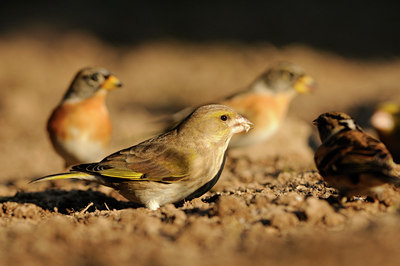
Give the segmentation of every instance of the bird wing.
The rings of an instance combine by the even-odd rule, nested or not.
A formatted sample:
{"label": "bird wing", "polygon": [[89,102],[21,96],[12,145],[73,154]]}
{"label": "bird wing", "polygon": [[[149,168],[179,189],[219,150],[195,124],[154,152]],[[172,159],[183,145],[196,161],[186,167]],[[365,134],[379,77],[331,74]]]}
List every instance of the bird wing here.
{"label": "bird wing", "polygon": [[165,142],[157,141],[147,141],[143,143],[115,153],[107,157],[98,163],[84,164],[73,167],[71,171],[79,171],[99,175],[105,178],[113,178],[117,181],[129,180],[136,181],[159,181],[168,182],[177,181],[189,175],[191,161],[194,156],[190,155],[175,147],[171,143]]}
{"label": "bird wing", "polygon": [[318,168],[322,173],[353,174],[367,173],[385,175],[389,174],[393,163],[392,157],[384,144],[361,131],[352,130],[339,133],[331,138],[318,149],[315,157]]}

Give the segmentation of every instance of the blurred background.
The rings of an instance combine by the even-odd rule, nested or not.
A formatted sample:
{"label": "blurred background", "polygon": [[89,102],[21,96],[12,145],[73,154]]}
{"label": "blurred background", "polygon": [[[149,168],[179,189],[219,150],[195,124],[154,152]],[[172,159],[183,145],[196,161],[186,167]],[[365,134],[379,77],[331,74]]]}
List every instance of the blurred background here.
{"label": "blurred background", "polygon": [[400,38],[398,31],[400,24],[398,13],[400,5],[397,1],[364,1],[356,0],[340,3],[327,3],[315,0],[295,1],[284,0],[276,1],[218,1],[197,3],[184,1],[133,1],[129,3],[121,0],[109,1],[80,1],[72,0],[61,3],[50,1],[43,1],[36,3],[29,1],[19,1],[4,3],[0,11],[0,29],[2,34],[24,31],[40,32],[45,31],[54,31],[61,34],[71,31],[85,32],[113,45],[132,45],[154,40],[171,39],[205,43],[211,41],[251,43],[268,42],[277,46],[299,43],[353,57],[380,57],[398,55],[400,48]]}
{"label": "blurred background", "polygon": [[[246,86],[259,74],[276,61],[286,60],[299,64],[317,81],[318,89],[314,94],[295,98],[289,114],[306,125],[321,112],[333,110],[350,112],[364,125],[368,126],[368,119],[375,105],[386,99],[399,100],[400,62],[400,17],[398,13],[400,5],[397,1],[353,1],[345,3],[329,3],[314,0],[296,1],[205,1],[198,3],[187,1],[148,1],[139,3],[120,1],[70,1],[65,2],[43,1],[39,2],[23,1],[4,2],[0,6],[0,119],[2,127],[0,132],[2,180],[25,179],[62,170],[62,161],[52,149],[45,131],[46,121],[51,111],[58,103],[76,72],[83,67],[95,65],[110,69],[126,86],[110,93],[107,100],[114,127],[113,144],[109,151],[129,146],[154,134],[158,130],[153,122],[159,117],[187,106],[208,102],[230,94]],[[287,152],[281,142],[279,147],[283,153]]]}

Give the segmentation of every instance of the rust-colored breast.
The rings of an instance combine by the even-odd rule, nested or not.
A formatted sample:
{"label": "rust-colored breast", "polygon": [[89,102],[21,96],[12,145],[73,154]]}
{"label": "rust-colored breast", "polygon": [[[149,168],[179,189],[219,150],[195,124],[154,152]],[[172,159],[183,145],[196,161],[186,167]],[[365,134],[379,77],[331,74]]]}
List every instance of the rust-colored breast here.
{"label": "rust-colored breast", "polygon": [[272,123],[280,122],[286,115],[291,99],[286,95],[253,94],[249,93],[244,93],[221,103],[233,108],[241,114],[248,118],[251,121],[259,128],[270,125]]}
{"label": "rust-colored breast", "polygon": [[86,138],[91,141],[100,142],[106,144],[109,142],[111,134],[111,124],[108,112],[105,103],[105,95],[96,95],[92,97],[76,103],[70,103],[66,102],[58,106],[53,112],[48,122],[47,128],[51,137],[55,137],[62,140],[68,140],[76,138]]}

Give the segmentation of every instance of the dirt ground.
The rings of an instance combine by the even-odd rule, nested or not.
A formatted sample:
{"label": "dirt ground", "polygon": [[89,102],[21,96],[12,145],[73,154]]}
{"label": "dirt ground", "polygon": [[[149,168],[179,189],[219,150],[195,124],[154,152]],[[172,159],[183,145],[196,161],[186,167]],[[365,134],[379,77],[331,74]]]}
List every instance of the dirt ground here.
{"label": "dirt ground", "polygon": [[[146,43],[129,47],[112,47],[93,38],[75,32],[62,35],[9,35],[0,38],[0,141],[1,145],[0,162],[0,265],[30,264],[34,265],[244,265],[400,265],[399,241],[400,233],[400,191],[389,190],[394,200],[389,204],[361,200],[344,203],[338,202],[336,190],[326,186],[316,171],[313,162],[313,149],[318,144],[311,121],[322,112],[336,110],[351,113],[366,129],[374,105],[383,100],[391,99],[400,101],[400,59],[357,60],[298,45],[277,48],[268,44],[248,45],[233,43],[190,44],[170,41]],[[281,59],[300,64],[318,82],[318,90],[312,95],[299,96],[292,104],[288,118],[278,134],[264,144],[240,150],[230,150],[222,178],[213,189],[202,197],[185,203],[181,206],[167,205],[156,211],[150,211],[127,201],[111,189],[83,182],[63,181],[52,183],[27,184],[29,180],[44,175],[63,171],[62,161],[52,149],[45,131],[45,123],[52,108],[57,104],[76,71],[84,66],[97,65],[111,69],[126,86],[109,94],[108,103],[114,126],[113,142],[109,152],[130,146],[155,134],[160,126],[153,122],[167,114],[189,105],[197,105],[229,94],[245,86],[268,66]]]}

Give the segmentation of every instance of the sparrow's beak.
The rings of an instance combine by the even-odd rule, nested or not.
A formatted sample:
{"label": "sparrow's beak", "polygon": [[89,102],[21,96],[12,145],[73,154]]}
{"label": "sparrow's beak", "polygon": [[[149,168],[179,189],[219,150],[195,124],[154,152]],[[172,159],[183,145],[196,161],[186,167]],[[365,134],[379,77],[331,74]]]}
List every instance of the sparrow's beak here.
{"label": "sparrow's beak", "polygon": [[113,75],[109,75],[107,79],[105,80],[101,86],[101,88],[103,88],[107,90],[112,90],[122,86],[122,84],[118,78],[117,78]]}
{"label": "sparrow's beak", "polygon": [[232,127],[232,130],[233,134],[245,132],[248,132],[251,128],[255,127],[253,126],[255,125],[246,118],[240,115],[235,119],[235,122]]}
{"label": "sparrow's beak", "polygon": [[313,119],[312,123],[314,126],[318,126],[318,118],[314,120]]}
{"label": "sparrow's beak", "polygon": [[300,94],[306,94],[314,91],[316,87],[316,86],[315,82],[313,78],[307,75],[304,75],[297,80],[294,85],[295,90]]}

